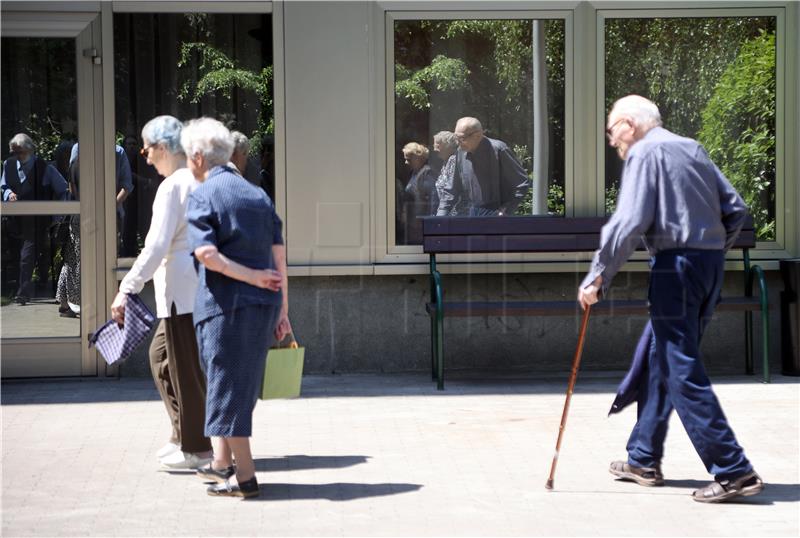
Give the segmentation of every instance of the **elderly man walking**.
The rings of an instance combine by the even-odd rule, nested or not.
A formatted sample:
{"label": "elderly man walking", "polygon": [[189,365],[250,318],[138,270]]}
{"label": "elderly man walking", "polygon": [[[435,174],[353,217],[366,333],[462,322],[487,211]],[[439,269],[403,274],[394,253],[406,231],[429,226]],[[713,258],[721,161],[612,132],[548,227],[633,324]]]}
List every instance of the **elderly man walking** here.
{"label": "elderly man walking", "polygon": [[674,407],[699,456],[716,481],[694,492],[693,499],[700,502],[720,502],[761,492],[764,486],[737,442],[718,401],[700,359],[699,342],[719,300],[723,277],[725,254],[741,231],[747,210],[742,199],[696,141],[675,135],[662,127],[658,106],[643,97],[631,95],[617,101],[609,114],[606,131],[611,145],[625,162],[617,209],[602,231],[600,248],[595,255],[589,272],[579,288],[578,299],[584,309],[597,301],[643,236],[652,257],[649,292],[650,313],[654,336],[648,359],[647,372],[641,384],[637,422],[627,443],[628,459],[611,463],[610,473],[645,486],[663,486],[661,463],[669,417]]}
{"label": "elderly man walking", "polygon": [[467,209],[469,216],[512,215],[530,188],[530,181],[522,166],[512,152],[504,142],[486,137],[481,124],[476,118],[466,117],[458,119],[454,133],[459,147],[456,157],[455,169],[451,180],[442,185],[442,194],[436,216],[446,216],[451,214],[452,209],[460,203]]}

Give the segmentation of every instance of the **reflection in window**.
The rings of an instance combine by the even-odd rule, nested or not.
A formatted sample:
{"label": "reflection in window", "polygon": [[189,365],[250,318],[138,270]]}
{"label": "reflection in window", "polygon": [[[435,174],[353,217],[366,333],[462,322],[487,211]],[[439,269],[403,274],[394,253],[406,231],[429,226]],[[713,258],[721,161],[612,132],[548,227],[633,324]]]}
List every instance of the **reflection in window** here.
{"label": "reflection in window", "polygon": [[[394,21],[395,116],[394,150],[395,211],[395,243],[400,245],[421,243],[420,215],[564,214],[564,23],[560,20],[516,20]],[[459,118],[476,118],[480,124],[468,121],[457,124]]]}
{"label": "reflection in window", "polygon": [[80,335],[81,292],[80,283],[80,215],[27,215],[23,216],[4,216],[0,225],[2,252],[0,256],[0,321],[3,338],[56,337],[74,337]]}
{"label": "reflection in window", "polygon": [[215,117],[232,129],[243,133],[243,155],[235,154],[232,160],[248,180],[259,185],[274,199],[274,157],[272,83],[272,36],[270,15],[182,14],[114,14],[115,102],[118,151],[122,151],[130,164],[133,190],[121,204],[118,213],[118,257],[135,257],[143,245],[150,224],[152,203],[161,178],[139,153],[142,146],[140,135],[143,125],[157,115],[170,114],[183,121],[200,116]]}
{"label": "reflection in window", "polygon": [[[750,208],[761,240],[775,240],[775,132],[776,76],[775,17],[732,17],[728,18],[681,18],[607,19],[605,25],[605,103],[607,113],[617,98],[633,93],[648,97],[659,106],[665,128],[678,134],[696,139],[705,146],[711,157],[740,193]],[[613,211],[623,165],[612,149],[607,149],[605,177],[607,214]]]}
{"label": "reflection in window", "polygon": [[[77,96],[75,39],[51,38],[4,38],[2,40],[2,94],[0,130],[0,152],[3,156],[5,183],[1,200],[8,201],[9,197],[21,200],[70,200],[70,196],[63,188],[68,172],[70,151],[77,138]],[[27,176],[34,177],[39,181],[26,182]]]}

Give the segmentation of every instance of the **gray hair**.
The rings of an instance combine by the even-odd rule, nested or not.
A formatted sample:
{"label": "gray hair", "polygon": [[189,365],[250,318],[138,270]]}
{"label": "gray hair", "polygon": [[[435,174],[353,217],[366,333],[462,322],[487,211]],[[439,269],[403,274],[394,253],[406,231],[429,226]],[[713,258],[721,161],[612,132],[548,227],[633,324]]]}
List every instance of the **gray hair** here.
{"label": "gray hair", "polygon": [[164,146],[167,151],[173,154],[183,154],[183,149],[180,143],[181,139],[182,123],[176,118],[169,115],[162,115],[149,120],[144,126],[141,133],[142,138],[145,145],[154,145],[159,144]]}
{"label": "gray hair", "polygon": [[643,97],[636,95],[630,95],[621,98],[615,102],[609,115],[623,115],[631,118],[637,127],[640,127],[648,130],[662,125],[662,121],[658,107],[651,101]]}
{"label": "gray hair", "polygon": [[456,137],[454,133],[449,131],[440,131],[433,136],[434,143],[444,147],[451,150],[455,150],[458,146],[458,142]]}
{"label": "gray hair", "polygon": [[231,136],[233,140],[234,144],[234,152],[239,152],[246,155],[249,153],[250,147],[250,141],[246,135],[239,131],[231,131]]}
{"label": "gray hair", "polygon": [[9,148],[12,152],[14,147],[18,147],[30,152],[35,152],[36,147],[33,141],[30,136],[24,133],[17,133],[9,142]]}
{"label": "gray hair", "polygon": [[230,131],[220,122],[212,118],[205,117],[191,120],[185,124],[181,133],[181,144],[186,154],[190,158],[198,154],[202,155],[207,162],[209,168],[227,164],[233,152],[234,144]]}

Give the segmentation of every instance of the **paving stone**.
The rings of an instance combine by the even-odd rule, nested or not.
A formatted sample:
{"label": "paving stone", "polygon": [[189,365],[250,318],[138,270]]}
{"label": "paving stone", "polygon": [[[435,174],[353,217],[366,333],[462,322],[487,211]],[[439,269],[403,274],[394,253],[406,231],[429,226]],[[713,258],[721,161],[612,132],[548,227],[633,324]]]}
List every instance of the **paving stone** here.
{"label": "paving stone", "polygon": [[169,436],[168,419],[151,380],[11,382],[2,385],[2,536],[484,536],[799,536],[800,524],[800,386],[795,378],[776,376],[768,386],[751,377],[727,377],[714,380],[716,392],[741,444],[768,486],[763,494],[728,505],[701,505],[690,500],[690,492],[710,481],[676,416],[672,420],[664,464],[667,483],[664,488],[647,488],[614,480],[607,470],[610,461],[625,457],[625,443],[636,416],[633,408],[610,418],[606,416],[619,377],[590,375],[580,377],[571,405],[553,491],[544,488],[551,464],[564,398],[566,375],[538,379],[453,376],[444,392],[438,392],[427,376],[405,375],[306,376],[301,399],[260,402],[255,411],[252,444],[262,496],[246,501],[206,496],[204,483],[192,475],[158,472],[155,452]]}

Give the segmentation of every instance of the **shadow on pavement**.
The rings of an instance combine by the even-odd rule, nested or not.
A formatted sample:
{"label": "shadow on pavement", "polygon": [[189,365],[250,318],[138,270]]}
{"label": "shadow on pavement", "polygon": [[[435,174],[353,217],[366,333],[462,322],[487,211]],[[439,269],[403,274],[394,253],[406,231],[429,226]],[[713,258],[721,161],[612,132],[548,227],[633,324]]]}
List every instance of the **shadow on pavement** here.
{"label": "shadow on pavement", "polygon": [[[446,376],[445,391],[438,391],[429,374],[366,374],[304,375],[302,383],[301,398],[324,398],[414,396],[507,395],[566,394],[569,372],[533,374],[527,373],[505,374],[490,371],[486,372],[454,372]],[[120,402],[129,401],[160,401],[159,395],[151,378],[100,379],[96,378],[61,379],[36,379],[2,380],[2,405]],[[608,394],[610,407],[615,391],[625,372],[588,372],[579,372],[575,389],[575,394]],[[759,376],[712,376],[713,385],[740,384],[761,385]],[[772,384],[800,384],[800,378],[773,375]]]}
{"label": "shadow on pavement", "polygon": [[330,468],[344,468],[368,462],[369,456],[354,455],[338,456],[318,456],[296,455],[288,455],[283,457],[271,458],[254,458],[255,467],[257,472],[269,472],[299,470]]}
{"label": "shadow on pavement", "polygon": [[[800,484],[783,484],[771,483],[765,480],[764,485],[764,489],[760,494],[750,497],[739,497],[730,501],[730,503],[760,505],[771,505],[777,502],[800,502]],[[669,487],[686,488],[693,490],[701,488],[709,484],[710,480],[703,481],[686,479],[687,480],[673,480],[665,479],[665,486]]]}
{"label": "shadow on pavement", "polygon": [[383,483],[371,484],[338,482],[340,483],[313,484],[260,483],[260,497],[246,500],[274,501],[308,499],[326,499],[332,501],[348,501],[362,498],[392,495],[416,491],[424,487],[418,484],[398,483]]}
{"label": "shadow on pavement", "polygon": [[56,404],[118,402],[160,401],[160,397],[156,389],[152,379],[104,379],[48,380],[4,380],[2,384],[2,405]]}

